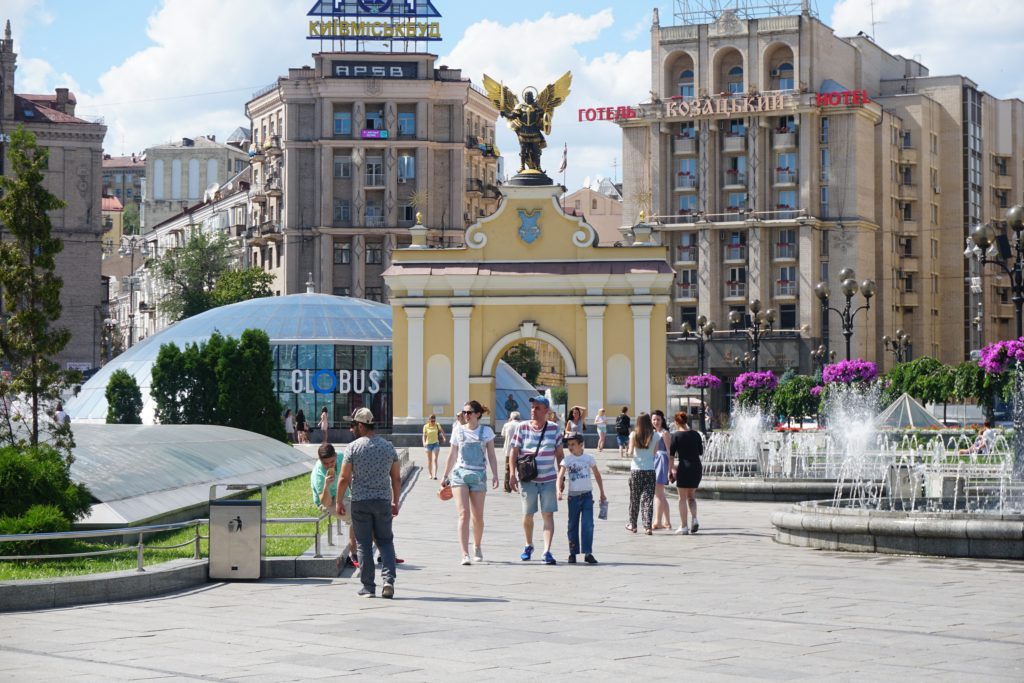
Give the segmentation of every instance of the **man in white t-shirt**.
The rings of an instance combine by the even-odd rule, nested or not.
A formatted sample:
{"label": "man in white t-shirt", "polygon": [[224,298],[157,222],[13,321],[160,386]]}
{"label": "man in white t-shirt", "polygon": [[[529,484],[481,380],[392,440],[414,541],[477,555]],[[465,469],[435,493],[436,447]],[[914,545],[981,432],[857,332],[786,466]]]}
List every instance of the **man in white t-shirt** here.
{"label": "man in white t-shirt", "polygon": [[603,504],[607,502],[599,469],[594,457],[584,452],[584,436],[577,432],[565,436],[569,451],[560,464],[558,476],[558,500],[562,499],[568,481],[569,515],[567,531],[570,551],[568,563],[576,563],[576,555],[580,552],[584,553],[584,561],[589,564],[597,564],[592,552],[593,535],[594,531],[592,481],[596,481],[600,494],[600,502]]}
{"label": "man in white t-shirt", "polygon": [[509,414],[509,418],[502,428],[501,433],[503,439],[505,460],[504,489],[506,493],[511,493],[510,480],[509,456],[511,448],[511,440],[521,420],[521,414],[514,410]]}

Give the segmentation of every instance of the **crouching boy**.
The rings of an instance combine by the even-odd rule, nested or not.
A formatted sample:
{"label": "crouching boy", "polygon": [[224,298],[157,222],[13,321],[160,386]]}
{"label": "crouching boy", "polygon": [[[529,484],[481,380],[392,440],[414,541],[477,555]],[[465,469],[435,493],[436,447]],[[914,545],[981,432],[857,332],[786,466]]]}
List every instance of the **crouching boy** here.
{"label": "crouching boy", "polygon": [[592,481],[596,481],[600,494],[600,500],[603,504],[606,500],[601,476],[595,458],[584,452],[583,437],[579,432],[566,435],[565,441],[570,453],[564,457],[559,469],[557,483],[559,501],[566,491],[566,482],[568,478],[568,538],[570,551],[568,563],[576,563],[576,555],[582,552],[586,563],[591,564],[597,563],[592,550],[594,523]]}

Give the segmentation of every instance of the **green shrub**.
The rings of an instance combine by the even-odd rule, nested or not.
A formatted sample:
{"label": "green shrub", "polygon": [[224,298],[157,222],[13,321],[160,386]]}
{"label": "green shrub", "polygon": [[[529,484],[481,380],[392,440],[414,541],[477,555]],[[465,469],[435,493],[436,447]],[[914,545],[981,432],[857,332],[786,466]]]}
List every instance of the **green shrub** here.
{"label": "green shrub", "polygon": [[20,518],[35,506],[54,506],[70,522],[81,518],[86,514],[91,504],[91,495],[86,487],[71,481],[69,466],[57,451],[45,444],[34,448],[18,448],[9,446],[0,448],[0,517]]}
{"label": "green shrub", "polygon": [[107,385],[105,394],[108,405],[108,411],[106,419],[107,424],[141,424],[141,412],[143,404],[140,388],[134,378],[126,371],[122,369],[112,373]]}
{"label": "green shrub", "polygon": [[[70,530],[71,524],[59,508],[53,505],[33,505],[19,517],[0,517],[0,534],[21,534],[50,533]],[[44,554],[58,552],[71,542],[67,540],[42,541],[35,540],[4,543],[0,543],[0,555]]]}

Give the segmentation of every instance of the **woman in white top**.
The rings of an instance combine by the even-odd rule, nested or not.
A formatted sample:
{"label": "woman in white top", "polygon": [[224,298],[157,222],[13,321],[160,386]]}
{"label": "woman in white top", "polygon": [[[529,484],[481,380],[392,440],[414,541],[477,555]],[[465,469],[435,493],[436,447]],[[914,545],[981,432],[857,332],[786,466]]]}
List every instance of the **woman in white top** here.
{"label": "woman in white top", "polygon": [[329,443],[329,424],[328,411],[327,407],[322,407],[318,426],[321,431],[321,439],[323,443]]}
{"label": "woman in white top", "polygon": [[297,443],[297,437],[295,433],[295,421],[291,410],[287,409],[284,415],[284,428],[286,432],[286,438],[293,443]]}
{"label": "woman in white top", "polygon": [[580,406],[573,406],[569,411],[567,416],[563,434],[565,436],[576,433],[582,434],[585,430],[585,421],[586,409]]}
{"label": "woman in white top", "polygon": [[594,423],[598,434],[598,452],[602,452],[607,431],[607,416],[604,408],[600,408],[594,419]]}
{"label": "woman in white top", "polygon": [[486,491],[486,468],[488,461],[492,472],[491,487],[497,489],[499,481],[494,443],[495,434],[492,428],[479,422],[480,418],[490,410],[475,400],[466,403],[462,412],[466,423],[460,428],[454,430],[450,440],[451,445],[441,486],[451,485],[458,510],[458,531],[463,565],[471,564],[469,553],[469,521],[472,516],[474,543],[474,562],[483,562],[482,539],[484,527],[484,506]]}

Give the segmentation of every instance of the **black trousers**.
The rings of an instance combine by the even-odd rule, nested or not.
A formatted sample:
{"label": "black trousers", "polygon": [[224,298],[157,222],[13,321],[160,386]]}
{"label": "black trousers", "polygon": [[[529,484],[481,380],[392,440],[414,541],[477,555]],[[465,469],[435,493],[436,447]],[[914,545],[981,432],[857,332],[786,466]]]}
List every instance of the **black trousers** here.
{"label": "black trousers", "polygon": [[630,493],[629,514],[630,525],[636,529],[638,515],[642,515],[643,526],[646,530],[652,527],[653,507],[656,479],[654,470],[633,470],[630,475],[629,484]]}

